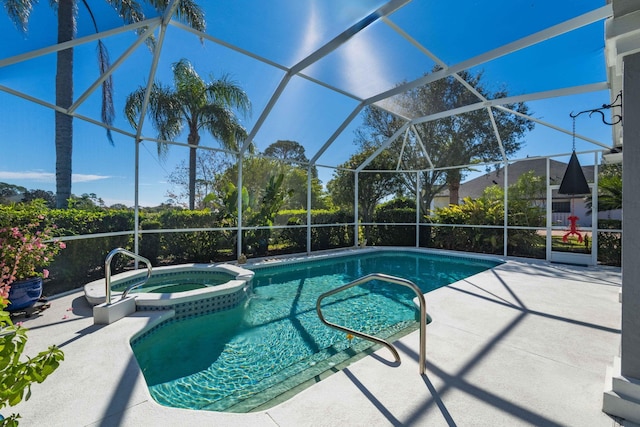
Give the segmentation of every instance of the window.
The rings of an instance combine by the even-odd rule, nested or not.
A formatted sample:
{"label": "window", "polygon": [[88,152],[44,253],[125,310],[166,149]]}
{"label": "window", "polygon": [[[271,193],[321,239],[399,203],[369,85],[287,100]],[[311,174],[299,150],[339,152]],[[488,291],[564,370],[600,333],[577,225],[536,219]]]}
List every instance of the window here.
{"label": "window", "polygon": [[570,201],[556,201],[552,202],[552,212],[557,213],[567,213],[571,212],[571,210]]}

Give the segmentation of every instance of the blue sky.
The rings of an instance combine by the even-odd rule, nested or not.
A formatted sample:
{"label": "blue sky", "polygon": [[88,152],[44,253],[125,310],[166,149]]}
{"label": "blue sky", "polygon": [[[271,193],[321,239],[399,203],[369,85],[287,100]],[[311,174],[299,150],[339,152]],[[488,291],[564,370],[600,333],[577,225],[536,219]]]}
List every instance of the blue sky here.
{"label": "blue sky", "polygon": [[[491,2],[475,0],[456,0],[447,2],[413,1],[388,17],[392,25],[378,21],[303,72],[308,76],[365,99],[402,81],[414,80],[432,69],[434,62],[392,29],[394,24],[450,66],[605,5],[605,0],[518,0]],[[369,0],[288,0],[260,1],[238,0],[227,2],[206,2],[207,34],[273,63],[292,66],[385,2]],[[485,84],[493,91],[506,86],[510,95],[520,95],[605,81],[603,21],[473,68],[472,72],[483,71]],[[0,89],[0,181],[35,188],[55,191],[54,111]],[[310,159],[355,108],[358,101],[299,77],[293,78],[258,132],[254,141],[260,150],[279,139],[296,140],[304,146]],[[183,57],[189,59],[203,78],[228,74],[245,89],[253,104],[253,113],[243,121],[251,130],[283,77],[283,70],[207,40],[201,44],[197,36],[169,26],[155,80],[171,84],[171,64]],[[74,122],[73,194],[95,193],[107,203],[133,204],[134,144],[130,137],[115,133],[113,147],[107,141],[104,130],[77,118]],[[47,2],[36,4],[26,38],[17,31],[3,12],[0,18],[1,43],[0,61],[56,43],[55,17]],[[54,104],[55,54],[0,67],[0,86]],[[158,160],[154,142],[144,142],[140,151],[140,204],[146,207],[166,201],[167,176],[189,153],[184,147],[171,147],[167,159]],[[610,101],[607,91],[528,102],[532,116],[568,130],[572,128],[569,113],[594,108]],[[125,96],[148,80],[152,56],[144,44],[114,72],[116,115],[116,127],[133,132],[122,116]],[[534,131],[526,135],[519,157],[571,152],[572,136],[537,125]],[[94,41],[75,48],[75,98],[81,95],[98,76]],[[319,164],[338,166],[356,151],[352,134],[360,122],[356,118],[319,160]],[[596,118],[580,117],[576,124],[577,132],[610,145],[611,129]],[[129,32],[105,38],[113,62],[135,41],[135,34]],[[101,31],[119,27],[118,17],[101,1],[95,5]],[[93,93],[77,112],[82,115],[99,121],[99,92]],[[94,34],[84,10],[80,7],[78,37]],[[332,176],[330,169],[320,168],[320,177],[325,184]],[[202,145],[217,147],[217,142],[203,134]],[[598,148],[578,140],[577,151]],[[155,131],[147,124],[143,130],[145,136],[156,137]]]}

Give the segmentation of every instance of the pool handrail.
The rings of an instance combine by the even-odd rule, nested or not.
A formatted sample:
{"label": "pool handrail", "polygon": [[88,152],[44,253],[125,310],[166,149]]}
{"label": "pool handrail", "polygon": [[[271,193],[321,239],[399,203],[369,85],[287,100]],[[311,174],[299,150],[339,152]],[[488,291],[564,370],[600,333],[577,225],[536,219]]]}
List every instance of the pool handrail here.
{"label": "pool handrail", "polygon": [[420,340],[419,367],[421,376],[425,374],[426,356],[426,333],[425,329],[427,320],[426,311],[426,304],[424,296],[419,287],[414,283],[406,279],[381,273],[373,273],[362,277],[344,285],[324,293],[319,296],[316,303],[316,310],[321,321],[326,325],[361,338],[369,340],[379,344],[389,349],[393,355],[397,363],[400,363],[400,357],[395,347],[387,341],[365,333],[356,331],[346,327],[327,321],[322,314],[321,305],[321,301],[325,298],[352,287],[366,283],[373,280],[378,280],[401,285],[411,288],[416,293],[420,308]]}
{"label": "pool handrail", "polygon": [[150,261],[146,258],[120,247],[118,247],[109,252],[105,260],[105,288],[106,286],[105,301],[108,305],[111,303],[111,260],[119,253],[126,255],[134,259],[145,263],[147,267],[147,274],[144,279],[128,286],[122,294],[121,299],[125,299],[129,292],[135,288],[141,286],[148,281],[152,273],[152,266]]}

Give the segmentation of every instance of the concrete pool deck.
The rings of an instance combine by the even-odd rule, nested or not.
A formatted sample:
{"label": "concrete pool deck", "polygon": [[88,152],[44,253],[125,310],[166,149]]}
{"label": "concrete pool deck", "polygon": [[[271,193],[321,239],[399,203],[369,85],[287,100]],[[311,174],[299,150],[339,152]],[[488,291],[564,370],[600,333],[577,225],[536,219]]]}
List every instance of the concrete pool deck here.
{"label": "concrete pool deck", "polygon": [[606,371],[619,352],[621,307],[619,301],[621,269],[605,267],[579,267],[510,258],[505,264],[426,294],[427,310],[434,321],[427,326],[426,375],[419,375],[418,358],[419,339],[417,331],[395,342],[403,362],[397,367],[389,351],[384,348],[305,390],[283,403],[265,411],[247,414],[220,413],[169,408],[158,405],[150,396],[129,344],[130,337],[163,314],[156,312],[141,312],[110,325],[94,325],[91,308],[80,291],[50,300],[52,306],[37,316],[22,320],[30,336],[25,354],[32,355],[52,344],[58,345],[65,353],[65,361],[43,384],[33,384],[31,399],[13,408],[3,408],[2,414],[20,413],[22,426],[414,426],[616,426],[618,422],[601,411]]}

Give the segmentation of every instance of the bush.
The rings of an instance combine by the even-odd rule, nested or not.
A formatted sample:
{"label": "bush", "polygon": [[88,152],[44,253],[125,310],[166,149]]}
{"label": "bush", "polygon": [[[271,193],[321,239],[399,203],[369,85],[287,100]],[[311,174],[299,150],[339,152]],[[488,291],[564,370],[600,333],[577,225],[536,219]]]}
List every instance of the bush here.
{"label": "bush", "polygon": [[401,206],[397,203],[389,203],[379,206],[374,213],[374,222],[378,223],[370,232],[370,234],[366,236],[368,245],[391,246],[415,246],[416,240],[416,231],[415,226],[387,225],[381,225],[380,223],[415,223],[416,219],[416,213],[415,202],[412,206]]}
{"label": "bush", "polygon": [[[107,255],[113,248],[120,247],[133,250],[133,238],[132,234],[66,241],[66,250],[61,252],[51,266],[52,287],[67,289],[77,288],[87,282],[104,276],[104,262]],[[134,212],[127,210],[100,210],[90,211],[74,209],[62,210],[49,210],[49,219],[58,226],[61,235],[67,236],[127,231],[132,231],[134,227]],[[131,260],[124,257],[114,257],[112,264],[112,272],[116,273],[124,270]]]}
{"label": "bush", "polygon": [[[133,229],[133,212],[125,210],[101,210],[89,211],[74,209],[63,210],[49,209],[38,203],[32,203],[28,205],[19,204],[2,207],[2,222],[17,225],[26,224],[33,221],[34,217],[43,217],[42,223],[56,226],[55,236],[71,236],[75,235],[104,233],[118,231],[128,231]],[[131,235],[104,237],[93,239],[67,241],[65,250],[59,253],[49,267],[50,277],[45,282],[44,291],[46,295],[78,287],[89,281],[102,275],[104,260],[108,252],[112,249],[119,246],[131,249],[132,243]],[[113,265],[114,271],[121,271],[129,260],[123,259],[116,259]]]}
{"label": "bush", "polygon": [[498,201],[481,198],[476,201],[466,197],[462,205],[451,205],[446,208],[437,209],[435,215],[431,218],[434,224],[432,228],[433,235],[432,246],[436,248],[495,254],[502,253],[503,247],[502,230],[488,228],[437,226],[437,224],[482,225],[488,225],[503,226],[504,206]]}
{"label": "bush", "polygon": [[[621,266],[622,246],[622,238],[621,233],[616,232],[598,231],[598,261],[603,264],[615,266]],[[598,229],[603,229],[622,230],[622,221],[618,220],[598,220]]]}
{"label": "bush", "polygon": [[[158,261],[161,251],[161,235],[158,233],[142,233],[140,237],[139,254],[147,258],[151,263],[154,266],[158,265]],[[153,218],[142,218],[140,224],[140,230],[158,230],[162,228],[161,222]]]}
{"label": "bush", "polygon": [[[313,227],[311,230],[312,250],[321,250],[344,247],[349,247],[354,245],[354,235],[353,226],[341,225],[321,227]],[[353,222],[353,214],[342,210],[333,211],[325,210],[311,210],[311,223],[315,225],[320,224],[340,224]],[[303,227],[293,227],[285,230],[280,234],[283,242],[285,241],[302,251],[306,250],[307,233],[307,229]],[[276,223],[292,225],[306,225],[307,211],[303,210],[297,210],[295,211],[281,211],[276,218]],[[285,223],[283,218],[287,218]]]}
{"label": "bush", "polygon": [[[231,232],[203,231],[193,232],[174,232],[162,234],[162,255],[174,262],[199,262],[206,263],[215,260],[219,250],[228,249],[235,247],[235,240],[230,242]],[[163,229],[215,228],[222,227],[218,215],[207,210],[201,211],[192,211],[188,210],[178,211],[165,211],[160,214],[158,219]]]}

